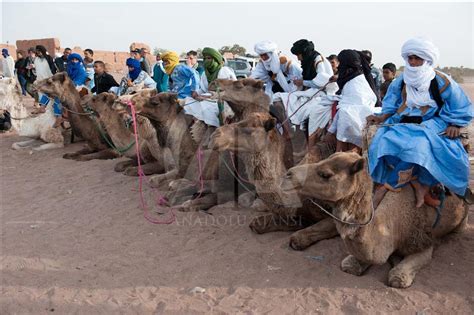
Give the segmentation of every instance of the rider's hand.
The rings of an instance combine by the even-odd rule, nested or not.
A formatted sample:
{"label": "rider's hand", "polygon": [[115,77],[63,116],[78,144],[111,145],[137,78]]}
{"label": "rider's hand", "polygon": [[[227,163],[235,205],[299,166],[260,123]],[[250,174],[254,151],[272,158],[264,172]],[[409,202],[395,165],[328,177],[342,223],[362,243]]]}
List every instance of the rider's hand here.
{"label": "rider's hand", "polygon": [[303,86],[303,80],[302,80],[297,79],[293,80],[293,83],[298,87]]}
{"label": "rider's hand", "polygon": [[332,82],[330,83],[335,82],[336,82],[338,78],[338,76],[336,75],[334,75],[329,78],[329,82]]}
{"label": "rider's hand", "polygon": [[367,125],[374,125],[379,124],[384,121],[383,117],[381,116],[375,115],[371,115],[366,118]]}
{"label": "rider's hand", "polygon": [[134,86],[133,85],[133,82],[129,79],[127,82],[127,86],[130,87]]}
{"label": "rider's hand", "polygon": [[192,98],[196,99],[196,100],[200,97],[198,93],[195,91],[193,91],[192,94]]}
{"label": "rider's hand", "polygon": [[460,135],[460,128],[456,126],[450,126],[446,129],[445,133],[448,138],[454,139],[459,137]]}

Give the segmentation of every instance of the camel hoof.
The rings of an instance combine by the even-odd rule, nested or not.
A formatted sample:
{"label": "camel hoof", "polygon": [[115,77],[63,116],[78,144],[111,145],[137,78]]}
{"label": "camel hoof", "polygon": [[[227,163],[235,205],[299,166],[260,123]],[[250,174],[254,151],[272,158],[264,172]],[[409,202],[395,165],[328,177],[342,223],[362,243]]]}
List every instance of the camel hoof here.
{"label": "camel hoof", "polygon": [[166,182],[166,176],[161,175],[163,174],[159,174],[150,177],[150,185],[153,187],[159,187],[165,180]]}
{"label": "camel hoof", "polygon": [[299,251],[303,250],[307,248],[311,245],[311,242],[308,242],[308,239],[304,237],[304,236],[297,232],[292,235],[291,234],[289,246],[293,249]]}
{"label": "camel hoof", "polygon": [[62,156],[65,159],[75,159],[77,156],[77,154],[73,153],[67,153]]}
{"label": "camel hoof", "polygon": [[249,225],[250,229],[255,233],[259,234],[263,234],[267,232],[268,223],[267,216],[263,215],[264,216],[260,216],[253,218]]}
{"label": "camel hoof", "polygon": [[403,272],[395,268],[391,270],[390,269],[388,283],[390,287],[399,288],[401,289],[410,287],[413,283],[414,277]]}
{"label": "camel hoof", "polygon": [[341,263],[341,270],[345,272],[356,276],[360,276],[364,272],[366,268],[363,267],[360,263],[353,255],[348,255]]}
{"label": "camel hoof", "polygon": [[114,171],[116,172],[120,172],[120,173],[125,171],[130,165],[129,161],[123,161],[125,162],[120,162],[115,165],[114,167]]}
{"label": "camel hoof", "polygon": [[138,176],[138,171],[137,167],[130,167],[126,168],[123,172],[124,175],[129,176]]}
{"label": "camel hoof", "polygon": [[22,147],[16,143],[13,143],[12,145],[12,149],[17,150],[19,150],[23,148],[24,147]]}

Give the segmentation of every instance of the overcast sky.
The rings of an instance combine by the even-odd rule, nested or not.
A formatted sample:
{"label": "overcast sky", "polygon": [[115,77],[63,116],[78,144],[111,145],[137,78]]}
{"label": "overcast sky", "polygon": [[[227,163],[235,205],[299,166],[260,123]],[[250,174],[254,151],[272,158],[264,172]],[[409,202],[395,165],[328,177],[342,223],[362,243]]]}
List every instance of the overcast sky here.
{"label": "overcast sky", "polygon": [[62,47],[78,46],[100,50],[113,50],[126,51],[132,41],[147,43],[152,47],[163,48],[180,52],[207,46],[218,48],[236,43],[242,45],[252,52],[254,43],[266,39],[274,40],[287,55],[293,42],[303,37],[315,42],[316,49],[326,56],[346,48],[372,50],[375,64],[380,67],[387,62],[395,62],[398,66],[402,63],[400,48],[404,41],[413,36],[422,35],[431,38],[441,51],[440,65],[474,67],[473,19],[474,11],[473,3],[311,3],[126,3],[120,2],[104,3],[26,3],[22,0],[2,2],[1,17],[1,42],[50,37],[59,37]]}

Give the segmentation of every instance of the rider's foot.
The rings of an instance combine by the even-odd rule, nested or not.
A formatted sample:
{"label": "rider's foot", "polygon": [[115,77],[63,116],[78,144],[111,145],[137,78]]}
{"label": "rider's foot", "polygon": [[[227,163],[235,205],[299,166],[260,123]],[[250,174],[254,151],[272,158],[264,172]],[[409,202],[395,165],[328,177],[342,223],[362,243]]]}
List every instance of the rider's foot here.
{"label": "rider's foot", "polygon": [[429,187],[424,185],[423,185],[417,181],[412,181],[411,183],[415,190],[416,202],[416,207],[418,208],[422,207],[425,202],[425,195],[427,195],[429,191]]}

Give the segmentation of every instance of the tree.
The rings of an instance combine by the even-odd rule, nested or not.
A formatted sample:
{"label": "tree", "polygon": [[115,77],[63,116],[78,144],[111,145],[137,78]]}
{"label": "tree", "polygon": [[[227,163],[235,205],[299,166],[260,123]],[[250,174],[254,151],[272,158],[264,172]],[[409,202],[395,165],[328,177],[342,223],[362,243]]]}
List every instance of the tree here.
{"label": "tree", "polygon": [[232,45],[234,46],[224,46],[218,51],[222,54],[229,52],[235,55],[245,56],[246,52],[246,48],[237,44]]}

